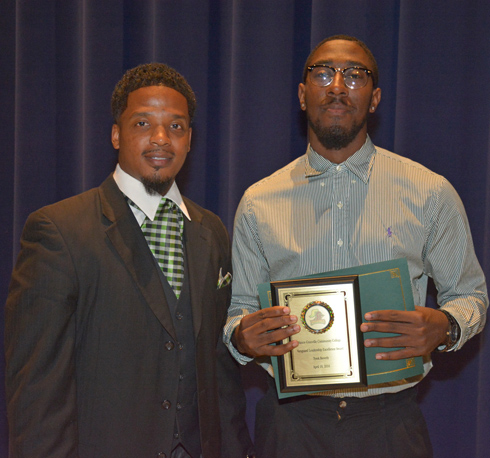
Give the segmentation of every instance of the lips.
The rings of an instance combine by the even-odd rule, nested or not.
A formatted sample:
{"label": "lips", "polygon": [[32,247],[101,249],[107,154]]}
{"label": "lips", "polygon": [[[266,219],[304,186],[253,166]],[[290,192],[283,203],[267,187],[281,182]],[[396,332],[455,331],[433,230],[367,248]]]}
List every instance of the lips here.
{"label": "lips", "polygon": [[352,107],[343,99],[334,99],[322,105],[323,109],[329,113],[335,116],[340,116],[345,114],[351,111]]}
{"label": "lips", "polygon": [[145,151],[143,154],[144,159],[153,167],[164,167],[172,161],[175,156],[173,152],[162,150],[152,150],[148,151]]}

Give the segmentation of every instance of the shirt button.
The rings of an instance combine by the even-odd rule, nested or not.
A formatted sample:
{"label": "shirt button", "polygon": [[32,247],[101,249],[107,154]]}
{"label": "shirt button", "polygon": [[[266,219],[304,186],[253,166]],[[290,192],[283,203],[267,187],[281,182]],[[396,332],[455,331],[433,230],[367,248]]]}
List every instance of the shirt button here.
{"label": "shirt button", "polygon": [[322,181],[320,185],[323,187],[325,186],[325,183],[323,182]]}
{"label": "shirt button", "polygon": [[337,165],[336,168],[337,171],[340,171],[341,169],[341,165]]}
{"label": "shirt button", "polygon": [[182,405],[179,403],[177,403],[176,408],[177,410],[181,410],[182,409]]}
{"label": "shirt button", "polygon": [[343,204],[340,200],[337,204],[337,206],[340,210],[341,209],[343,208]]}
{"label": "shirt button", "polygon": [[170,341],[167,341],[165,344],[165,348],[170,351],[171,350],[174,348],[174,343]]}
{"label": "shirt button", "polygon": [[180,437],[179,434],[180,433],[174,433],[173,437],[176,439],[178,439]]}
{"label": "shirt button", "polygon": [[159,452],[157,455],[158,458],[167,458],[166,454],[163,452]]}
{"label": "shirt button", "polygon": [[169,410],[171,406],[171,402],[167,400],[164,400],[161,404],[162,409],[167,410]]}
{"label": "shirt button", "polygon": [[177,315],[176,316],[177,320],[182,320],[183,318],[183,314],[179,312],[175,314]]}
{"label": "shirt button", "polygon": [[184,379],[184,375],[180,374],[179,376],[179,380],[182,381]]}
{"label": "shirt button", "polygon": [[184,345],[179,343],[178,347],[180,351],[181,350],[185,347],[182,346]]}
{"label": "shirt button", "polygon": [[339,247],[342,247],[343,246],[343,242],[340,238],[337,243]]}
{"label": "shirt button", "polygon": [[347,405],[346,401],[343,400],[339,403],[339,407],[343,409],[347,406]]}

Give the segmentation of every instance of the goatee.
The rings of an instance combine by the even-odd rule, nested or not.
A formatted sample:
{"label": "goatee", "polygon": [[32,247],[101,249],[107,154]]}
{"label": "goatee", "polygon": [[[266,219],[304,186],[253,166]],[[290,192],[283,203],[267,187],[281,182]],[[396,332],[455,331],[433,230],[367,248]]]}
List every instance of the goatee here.
{"label": "goatee", "polygon": [[162,179],[158,177],[142,177],[141,182],[143,185],[147,194],[151,196],[152,195],[156,195],[158,194],[163,196],[167,193],[171,186],[173,182],[173,178]]}
{"label": "goatee", "polygon": [[322,145],[328,150],[339,150],[348,146],[356,137],[367,122],[367,116],[359,123],[354,123],[350,129],[343,127],[339,125],[323,126],[322,127],[318,121],[316,123],[312,122],[309,116],[307,114],[308,123],[314,133]]}

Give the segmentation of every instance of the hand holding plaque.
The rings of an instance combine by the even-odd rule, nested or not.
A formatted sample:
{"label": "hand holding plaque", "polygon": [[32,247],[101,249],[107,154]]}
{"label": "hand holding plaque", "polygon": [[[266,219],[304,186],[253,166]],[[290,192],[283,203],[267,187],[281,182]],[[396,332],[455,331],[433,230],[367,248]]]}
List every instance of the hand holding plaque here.
{"label": "hand holding plaque", "polygon": [[[356,385],[362,387],[363,383],[362,354],[356,362],[354,349],[358,349],[358,355],[364,353],[367,386],[383,384],[398,381],[423,374],[424,369],[422,357],[410,357],[394,360],[377,360],[376,355],[379,351],[378,347],[363,347],[363,343],[364,339],[388,338],[397,334],[382,332],[367,332],[358,338],[358,332],[365,313],[380,310],[414,311],[414,306],[407,260],[405,258],[371,264],[292,279],[302,281],[309,280],[324,282],[327,278],[351,276],[357,276],[359,289],[359,302],[350,301],[359,310],[355,312],[347,312],[344,328],[350,332],[342,336],[341,331],[333,338],[340,341],[334,353],[340,355],[341,362],[327,363],[330,367],[313,367],[313,371],[319,376],[319,380],[310,377],[310,365],[325,366],[325,360],[313,359],[321,353],[330,351],[328,345],[324,351],[323,346],[333,342],[326,342],[341,319],[344,324],[344,314],[338,315],[339,303],[331,301],[335,294],[330,294],[308,297],[306,303],[297,302],[294,296],[292,301],[288,298],[287,304],[291,307],[291,312],[300,318],[304,308],[312,302],[319,301],[329,306],[333,313],[333,322],[330,328],[322,333],[317,338],[309,337],[308,341],[312,346],[312,351],[307,350],[302,352],[306,327],[292,338],[299,340],[299,344],[292,359],[285,354],[286,358],[273,356],[271,360],[275,375],[277,391],[280,398]],[[273,298],[276,293],[272,294],[273,283],[263,283],[258,286],[261,308],[273,306]],[[345,374],[345,365],[349,357],[355,374],[357,362],[361,364],[358,380],[342,375],[347,384],[341,383],[336,372],[340,369],[339,374]],[[306,323],[313,331],[323,330],[325,325],[314,319],[306,309],[304,317]],[[299,383],[302,387],[288,387],[284,384],[288,377],[295,378],[296,374],[303,380]],[[319,318],[327,321],[327,314],[331,317],[327,307],[323,306],[318,310],[325,316]],[[356,332],[351,327],[353,317],[358,320]],[[349,352],[343,353],[346,347],[342,343],[347,341],[350,346]],[[300,355],[312,355],[307,357],[304,364],[300,362]],[[385,352],[397,352],[398,348],[387,348]],[[309,306],[315,314],[318,307]],[[286,280],[278,285],[285,285],[291,280]],[[331,371],[327,377],[324,371]]]}
{"label": "hand holding plaque", "polygon": [[[300,327],[296,325],[297,317],[290,315],[290,310],[285,307],[271,307],[260,311],[245,315],[236,329],[232,338],[232,343],[239,352],[249,357],[272,356],[277,356],[282,355],[290,351],[297,346],[297,341],[288,338],[300,331]],[[282,344],[270,345],[281,341],[285,342]]]}
{"label": "hand holding plaque", "polygon": [[339,387],[366,386],[366,371],[360,326],[361,320],[359,300],[358,280],[356,275],[343,277],[271,282],[272,305],[288,306],[293,314],[299,317],[300,332],[294,336],[300,345],[278,359],[281,389],[285,392],[312,390],[327,390]]}

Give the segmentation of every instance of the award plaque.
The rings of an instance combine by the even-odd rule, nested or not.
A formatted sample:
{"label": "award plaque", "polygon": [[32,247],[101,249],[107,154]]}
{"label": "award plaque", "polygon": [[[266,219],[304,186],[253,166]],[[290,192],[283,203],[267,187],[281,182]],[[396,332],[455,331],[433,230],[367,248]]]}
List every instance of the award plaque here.
{"label": "award plaque", "polygon": [[360,331],[361,315],[358,275],[350,275],[338,277],[301,279],[270,282],[273,305],[290,307],[291,315],[297,316],[300,332],[281,342],[284,343],[295,340],[300,343],[295,349],[278,358],[280,387],[282,392],[300,392],[329,390],[350,387],[367,387],[366,366],[362,332]]}

